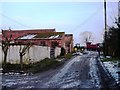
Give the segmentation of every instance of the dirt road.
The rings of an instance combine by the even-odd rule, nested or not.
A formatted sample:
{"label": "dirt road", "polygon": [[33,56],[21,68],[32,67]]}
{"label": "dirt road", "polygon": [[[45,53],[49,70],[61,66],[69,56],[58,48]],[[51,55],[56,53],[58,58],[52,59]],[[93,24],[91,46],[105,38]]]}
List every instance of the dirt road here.
{"label": "dirt road", "polygon": [[58,69],[50,70],[43,73],[39,73],[34,75],[27,76],[29,75],[3,75],[2,86],[4,86],[19,90],[20,89],[35,88],[39,89],[40,88],[86,88],[97,89],[103,87],[102,83],[101,74],[98,67],[99,66],[97,62],[97,53],[95,52],[89,52],[86,54],[81,56],[77,56],[74,58],[68,61],[65,65]]}

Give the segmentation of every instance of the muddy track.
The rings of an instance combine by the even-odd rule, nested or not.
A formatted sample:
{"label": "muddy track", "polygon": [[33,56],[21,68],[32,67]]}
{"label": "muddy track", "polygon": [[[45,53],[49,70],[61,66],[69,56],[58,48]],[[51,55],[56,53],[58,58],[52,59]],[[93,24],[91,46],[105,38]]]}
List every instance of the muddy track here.
{"label": "muddy track", "polygon": [[60,88],[58,89],[68,88],[81,89],[88,88],[92,90],[99,90],[102,88],[108,89],[115,88],[115,90],[117,89],[114,79],[112,77],[108,76],[108,72],[105,72],[104,68],[103,67],[97,57],[97,53],[95,52],[89,52],[88,54],[81,56],[76,56],[76,57],[71,59],[66,62],[62,66],[58,68],[52,69],[48,71],[29,76],[9,76],[11,75],[5,76],[3,78],[3,83],[5,87],[7,86],[11,87],[10,88],[19,90],[20,89],[31,89],[35,88],[36,89],[46,88],[49,90],[49,89],[53,89]]}

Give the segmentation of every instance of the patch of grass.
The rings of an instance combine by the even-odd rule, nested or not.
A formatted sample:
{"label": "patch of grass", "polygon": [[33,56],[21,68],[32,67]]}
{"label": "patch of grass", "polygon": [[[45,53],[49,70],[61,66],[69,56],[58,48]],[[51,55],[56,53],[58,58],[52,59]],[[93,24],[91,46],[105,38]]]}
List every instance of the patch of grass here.
{"label": "patch of grass", "polygon": [[63,59],[65,57],[63,56],[57,56],[56,59]]}
{"label": "patch of grass", "polygon": [[[21,68],[20,64],[14,64],[6,63],[6,65],[7,66],[3,67],[3,73],[10,72],[20,72],[21,70]],[[26,71],[27,69],[31,67],[31,66],[27,64],[23,64],[23,70],[22,71]]]}
{"label": "patch of grass", "polygon": [[65,55],[66,60],[67,59],[71,59],[72,58],[72,54],[70,53],[69,53]]}
{"label": "patch of grass", "polygon": [[114,61],[120,61],[120,58],[106,58],[101,61],[103,62]]}
{"label": "patch of grass", "polygon": [[47,58],[39,62],[32,64],[32,66],[29,70],[30,72],[35,73],[42,72],[48,70],[52,68],[56,68],[62,64],[61,62]]}
{"label": "patch of grass", "polygon": [[5,69],[4,71],[3,69],[3,73],[8,72],[21,72],[19,71],[29,72],[36,73],[45,71],[50,69],[53,68],[53,69],[58,67],[58,66],[62,65],[62,62],[61,62],[47,58],[44,59],[39,62],[38,62],[31,64],[23,64],[23,68],[21,71],[20,64],[13,64],[7,63]]}

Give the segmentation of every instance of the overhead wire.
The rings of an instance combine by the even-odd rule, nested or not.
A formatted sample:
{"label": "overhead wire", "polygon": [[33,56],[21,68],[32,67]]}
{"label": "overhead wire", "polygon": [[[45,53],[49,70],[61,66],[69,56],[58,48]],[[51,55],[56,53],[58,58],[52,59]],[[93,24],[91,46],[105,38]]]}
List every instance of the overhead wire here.
{"label": "overhead wire", "polygon": [[[67,32],[71,33],[71,31],[79,30],[78,29],[78,28],[82,28],[83,26],[89,22],[90,22],[91,18],[92,20],[94,16],[95,17],[98,13],[99,15],[101,8],[100,6],[98,9],[87,18],[81,23]],[[76,41],[76,38],[73,39]]]}
{"label": "overhead wire", "polygon": [[13,22],[26,28],[32,28],[32,27],[25,25],[18,21],[13,19],[8,16],[1,13],[0,14],[1,16]]}
{"label": "overhead wire", "polygon": [[76,30],[81,27],[82,27],[89,22],[91,22],[89,21],[99,13],[101,12],[99,11],[101,8],[102,7],[99,8],[86,19],[81,23],[72,29],[67,32],[70,32]]}

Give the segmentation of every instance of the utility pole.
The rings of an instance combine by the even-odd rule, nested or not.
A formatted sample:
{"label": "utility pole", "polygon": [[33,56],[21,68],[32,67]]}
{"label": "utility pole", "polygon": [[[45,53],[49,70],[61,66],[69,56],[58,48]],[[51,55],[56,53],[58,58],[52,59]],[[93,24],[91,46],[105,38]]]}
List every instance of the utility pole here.
{"label": "utility pole", "polygon": [[120,1],[118,1],[118,23],[120,23]]}
{"label": "utility pole", "polygon": [[107,31],[107,21],[106,8],[106,0],[104,0],[104,16],[105,24],[104,22],[105,26],[105,31]]}
{"label": "utility pole", "polygon": [[118,45],[119,57],[120,55],[120,46],[119,48],[120,44],[120,0],[118,2],[118,25],[117,23],[118,27],[119,30],[118,31]]}
{"label": "utility pole", "polygon": [[106,0],[104,0],[104,22],[105,20],[104,25],[105,30],[104,37],[104,55],[106,56],[108,53],[108,49],[107,45],[108,47],[107,42],[107,20],[106,7]]}

